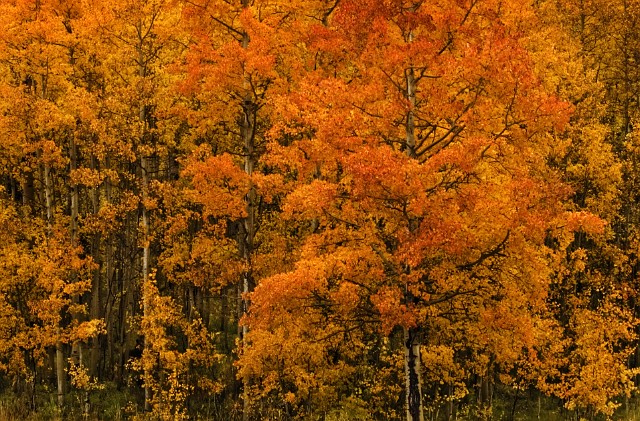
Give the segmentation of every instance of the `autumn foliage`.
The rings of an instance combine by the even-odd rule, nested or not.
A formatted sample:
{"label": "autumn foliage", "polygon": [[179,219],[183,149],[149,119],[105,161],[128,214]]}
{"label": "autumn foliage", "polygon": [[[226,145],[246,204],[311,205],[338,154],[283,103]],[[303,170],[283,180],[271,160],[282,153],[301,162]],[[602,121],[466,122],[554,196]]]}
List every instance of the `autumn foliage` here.
{"label": "autumn foliage", "polygon": [[503,405],[513,420],[520,399],[550,402],[578,418],[611,417],[636,396],[640,363],[638,287],[640,232],[640,138],[635,127],[639,114],[640,5],[630,1],[376,0],[192,0],[4,1],[0,2],[0,388],[18,411],[40,413],[53,401],[61,417],[91,417],[105,411],[105,396],[119,395],[118,415],[141,419],[366,419],[419,421],[471,417],[488,420]]}

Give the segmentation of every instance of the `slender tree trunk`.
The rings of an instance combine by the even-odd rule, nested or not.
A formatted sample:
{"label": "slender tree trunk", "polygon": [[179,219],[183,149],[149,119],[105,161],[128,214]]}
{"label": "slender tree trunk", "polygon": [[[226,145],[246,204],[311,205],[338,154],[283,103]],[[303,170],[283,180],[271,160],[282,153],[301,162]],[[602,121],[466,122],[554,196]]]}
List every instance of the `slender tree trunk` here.
{"label": "slender tree trunk", "polygon": [[[143,239],[142,272],[142,287],[143,317],[148,317],[149,305],[149,299],[146,286],[150,271],[150,228],[149,211],[146,204],[149,196],[149,183],[150,165],[148,153],[145,149],[140,157],[142,177],[142,209]],[[137,50],[138,56],[138,76],[145,79],[148,75],[147,66],[146,64],[148,60],[144,50],[144,43],[147,41],[143,37],[142,24],[139,23],[138,33],[140,37]],[[145,146],[150,141],[149,137],[149,125],[146,104],[142,103],[139,107],[139,120],[141,124],[140,143]],[[144,408],[147,412],[151,410],[151,390],[147,380],[151,378],[151,372],[145,368],[144,378],[145,377],[144,395],[145,397]],[[149,345],[145,334],[144,341],[144,349],[147,350]]]}
{"label": "slender tree trunk", "polygon": [[[59,407],[62,408],[64,404],[65,378],[65,362],[63,345],[61,341],[62,333],[62,328],[59,323],[57,327],[56,352],[56,367],[57,389],[57,402]],[[46,161],[43,165],[42,175],[44,179],[44,190],[46,210],[47,228],[47,236],[52,236],[52,227],[54,215],[53,204],[53,184],[50,165]],[[41,86],[40,93],[41,99],[45,100],[47,91],[47,74],[41,74],[40,81]],[[42,159],[42,152],[38,150],[38,158]],[[40,3],[36,2],[36,9],[40,9]],[[32,94],[36,95],[38,94],[35,90]]]}
{"label": "slender tree trunk", "polygon": [[409,104],[409,110],[406,116],[406,123],[405,127],[406,137],[405,144],[407,157],[415,158],[416,154],[415,118],[414,110],[416,101],[416,83],[414,69],[410,68],[406,70],[406,94]]}
{"label": "slender tree trunk", "polygon": [[405,383],[406,393],[405,400],[407,421],[424,421],[423,412],[421,381],[421,369],[420,346],[415,337],[416,331],[414,328],[404,328],[404,335],[405,361]]}
{"label": "slender tree trunk", "polygon": [[[124,256],[118,256],[121,260],[121,267],[119,271],[118,282],[118,317],[116,321],[117,334],[119,349],[116,349],[118,361],[117,379],[119,386],[124,384],[125,367],[127,356],[126,352],[127,342],[127,336],[126,332],[127,320],[130,314],[128,309],[130,300],[131,292],[126,283],[131,281],[131,267],[125,263]],[[131,232],[133,229],[127,221],[125,232]],[[125,247],[120,253],[127,253],[127,248]]]}
{"label": "slender tree trunk", "polygon": [[[249,308],[248,295],[253,288],[252,269],[252,263],[253,243],[255,234],[256,194],[255,188],[252,184],[246,198],[246,205],[247,217],[244,219],[242,233],[244,237],[241,244],[242,255],[245,265],[245,270],[242,277],[241,284],[242,295],[241,299],[242,305],[242,315],[247,314]],[[243,82],[244,98],[242,106],[242,120],[240,129],[244,148],[244,170],[247,175],[251,176],[253,172],[255,163],[255,129],[257,106],[254,101],[249,77],[245,73]],[[249,380],[243,379],[243,421],[249,421],[249,398],[248,394]],[[250,41],[248,33],[243,30],[241,39],[242,48],[247,49]],[[247,325],[243,324],[241,330],[241,346],[246,346]],[[250,0],[242,0],[243,9],[249,8]]]}
{"label": "slender tree trunk", "polygon": [[[78,187],[75,183],[70,186],[70,236],[71,244],[74,249],[78,246],[78,226],[79,206]],[[72,345],[72,350],[71,354],[73,359],[73,364],[84,366],[85,362],[83,344],[81,341],[74,341]],[[77,150],[74,136],[72,134],[69,140],[70,158],[70,172],[76,171],[78,165]],[[89,401],[88,390],[84,390],[84,395],[83,416],[88,419],[89,411]],[[74,294],[72,300],[75,304],[79,304],[80,298],[79,294]],[[76,282],[76,276],[74,273],[70,282]],[[80,316],[74,316],[74,319],[78,320]]]}
{"label": "slender tree trunk", "polygon": [[[222,352],[226,354],[229,352],[229,323],[228,321],[233,311],[230,307],[229,302],[230,298],[235,296],[233,288],[227,287],[224,292],[221,298],[221,304],[220,327],[219,331],[223,332],[223,345]],[[231,301],[232,303],[235,301]]]}
{"label": "slender tree trunk", "polygon": [[57,403],[60,408],[64,407],[64,402],[65,376],[65,369],[63,344],[59,339],[61,335],[61,329],[59,326],[57,330],[58,338],[56,344],[56,367],[57,389]]}
{"label": "slender tree trunk", "polygon": [[512,406],[509,420],[514,421],[515,419],[515,415],[517,406],[517,402],[519,397],[519,390],[517,387],[515,390]]}
{"label": "slender tree trunk", "polygon": [[[148,317],[149,301],[146,291],[147,289],[145,285],[148,280],[149,274],[150,244],[150,232],[149,213],[144,204],[148,195],[148,158],[143,156],[141,159],[143,184],[142,195],[143,204],[142,209],[143,231],[143,245],[142,268],[142,285],[143,317]],[[144,392],[145,398],[145,411],[150,411],[151,407],[151,391],[147,380],[145,380]],[[152,374],[145,368],[145,379],[149,379]],[[144,346],[146,350],[148,345],[146,335],[145,334]]]}
{"label": "slender tree trunk", "polygon": [[[69,195],[70,207],[70,233],[69,231],[71,245],[74,249],[78,243],[77,237],[78,233],[78,216],[79,212],[78,197],[78,192],[77,185],[73,184],[70,187]],[[77,170],[77,153],[75,141],[73,134],[69,140],[70,160],[70,172]],[[82,353],[81,349],[82,344],[75,340],[72,344],[71,357],[74,365],[82,363],[80,356]],[[72,298],[73,304],[78,304],[80,297],[75,293]],[[72,277],[71,282],[75,282],[75,273]],[[73,319],[77,319],[76,315]]]}
{"label": "slender tree trunk", "polygon": [[[119,337],[116,323],[121,314],[122,304],[122,280],[122,270],[118,270],[116,254],[117,248],[114,244],[115,235],[109,231],[105,240],[104,262],[105,266],[105,305],[104,310],[106,329],[106,336],[103,343],[106,342],[106,356],[100,368],[101,371],[108,367],[118,367],[119,360],[115,361],[117,353],[115,347]],[[106,176],[104,183],[104,191],[106,203],[112,204],[112,190],[110,177]],[[116,375],[110,378],[116,380],[119,389],[121,383],[121,377],[118,370],[115,370]],[[107,170],[111,168],[111,162],[108,153],[104,163]]]}
{"label": "slender tree trunk", "polygon": [[[405,387],[406,411],[407,421],[423,421],[423,407],[421,385],[421,366],[420,343],[417,337],[417,328],[404,328],[404,335],[405,367]],[[406,121],[405,130],[406,134],[405,143],[405,152],[409,158],[416,158],[415,114],[414,110],[416,102],[416,82],[415,73],[412,66],[405,70],[406,82],[406,97],[409,103],[409,109],[406,116]],[[408,221],[410,231],[417,229],[413,220]],[[413,33],[409,33],[408,40],[409,43],[413,42]],[[407,292],[407,300],[412,299]]]}
{"label": "slender tree trunk", "polygon": [[27,205],[31,207],[33,212],[35,199],[34,188],[34,175],[30,172],[25,173],[25,179],[21,186],[23,192],[22,201],[23,205]]}
{"label": "slender tree trunk", "polygon": [[451,383],[449,383],[447,387],[447,402],[445,410],[445,417],[447,421],[451,420],[452,419],[453,411],[453,398],[452,400],[453,392],[453,387]]}
{"label": "slender tree trunk", "polygon": [[[97,262],[98,266],[94,272],[92,280],[90,303],[90,319],[101,319],[101,300],[102,296],[101,291],[101,277],[105,263],[105,256],[101,252],[101,234],[97,233],[93,235],[92,248],[92,254]],[[100,350],[100,338],[97,337],[93,339],[89,357],[89,372],[92,377],[98,377],[98,365]],[[99,202],[99,192],[97,187],[91,188],[91,198],[93,214],[97,216],[100,209]],[[92,155],[90,164],[92,170],[96,170],[96,158]]]}
{"label": "slender tree trunk", "polygon": [[197,307],[196,298],[195,286],[191,285],[187,287],[188,301],[189,302],[188,311],[188,315],[189,321],[193,321],[196,315],[199,311]]}
{"label": "slender tree trunk", "polygon": [[[57,400],[58,406],[62,408],[64,404],[64,395],[66,378],[65,377],[65,367],[64,348],[61,339],[62,334],[60,325],[57,328],[56,353],[56,368],[57,390]],[[51,235],[53,219],[53,189],[51,177],[51,173],[49,165],[45,163],[43,173],[44,179],[46,211],[48,230],[48,235]]]}

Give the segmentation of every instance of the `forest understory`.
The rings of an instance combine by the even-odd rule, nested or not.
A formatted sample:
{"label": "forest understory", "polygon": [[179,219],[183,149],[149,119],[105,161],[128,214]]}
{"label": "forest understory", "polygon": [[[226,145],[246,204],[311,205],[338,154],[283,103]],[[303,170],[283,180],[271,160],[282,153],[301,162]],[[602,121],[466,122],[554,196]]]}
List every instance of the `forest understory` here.
{"label": "forest understory", "polygon": [[[506,421],[552,421],[599,420],[640,421],[640,400],[636,397],[620,401],[620,407],[610,416],[566,409],[563,402],[556,398],[549,398],[533,390],[523,392],[500,386],[494,393],[490,412],[482,408],[477,399],[477,395],[471,394],[459,401],[435,405],[426,404],[424,415],[425,421],[472,421],[483,420]],[[139,411],[144,394],[119,390],[116,385],[109,383],[102,389],[91,394],[87,410],[85,396],[74,392],[68,396],[68,404],[61,409],[51,397],[51,390],[41,389],[35,401],[35,410],[30,407],[33,402],[25,402],[23,396],[8,392],[0,396],[0,418],[4,421],[103,421],[137,419],[158,419]],[[189,408],[189,419],[200,421],[242,421],[242,405],[239,401],[224,400],[220,397],[209,396],[195,401],[193,406]],[[306,418],[310,420],[343,421],[374,420],[363,407],[344,405],[339,408],[334,408],[327,412]],[[292,419],[284,413],[277,414],[273,413],[269,418],[257,418],[278,421]]]}

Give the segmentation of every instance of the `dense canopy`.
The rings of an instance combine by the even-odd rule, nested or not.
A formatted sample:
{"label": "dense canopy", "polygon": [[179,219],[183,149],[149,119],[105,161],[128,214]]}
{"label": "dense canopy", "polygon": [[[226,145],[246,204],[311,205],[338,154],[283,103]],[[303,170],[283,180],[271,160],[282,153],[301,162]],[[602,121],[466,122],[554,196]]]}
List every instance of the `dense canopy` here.
{"label": "dense canopy", "polygon": [[385,420],[516,419],[521,407],[548,406],[579,418],[615,417],[628,408],[640,382],[640,300],[640,137],[635,127],[640,114],[640,2],[633,0],[299,0],[0,0],[0,418],[54,413],[63,418],[262,420]]}

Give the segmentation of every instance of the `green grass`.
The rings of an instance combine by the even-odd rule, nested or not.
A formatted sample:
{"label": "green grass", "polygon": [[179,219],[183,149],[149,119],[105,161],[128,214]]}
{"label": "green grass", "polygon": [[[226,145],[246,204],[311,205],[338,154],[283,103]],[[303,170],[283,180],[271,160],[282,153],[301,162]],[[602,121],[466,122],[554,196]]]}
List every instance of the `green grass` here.
{"label": "green grass", "polygon": [[134,398],[123,391],[118,391],[114,384],[107,384],[103,390],[95,391],[90,395],[89,418],[84,418],[84,396],[77,394],[70,393],[65,396],[66,404],[63,412],[58,408],[54,392],[42,388],[36,391],[35,410],[30,410],[30,404],[26,400],[26,396],[17,395],[11,392],[7,391],[0,395],[0,421],[66,421],[85,420],[89,421],[108,420],[124,420]]}
{"label": "green grass", "polygon": [[[83,418],[83,401],[79,395],[68,394],[66,398],[66,408],[64,414],[59,410],[55,401],[55,394],[50,390],[37,390],[36,411],[31,411],[25,396],[19,396],[7,391],[0,395],[0,421],[89,421],[142,419],[141,414],[137,412],[135,401],[140,398],[116,389],[114,384],[109,384],[103,390],[95,391],[90,397],[90,418]],[[601,415],[591,419],[580,417],[574,412],[563,409],[557,399],[542,397],[538,399],[537,395],[523,395],[517,400],[513,419],[511,415],[513,407],[513,395],[505,391],[494,398],[491,420],[496,421],[607,421],[606,417]],[[640,421],[640,397],[635,397],[626,405],[621,405],[611,419],[617,421]],[[355,408],[343,408],[327,415],[324,421],[343,421],[368,419],[363,411],[366,405]],[[473,404],[459,404],[457,410],[457,421],[473,421],[482,419]],[[225,414],[229,415],[227,411],[212,410],[200,413],[196,420],[229,421]],[[444,410],[434,412],[425,411],[425,421],[444,421]],[[213,405],[221,408],[226,405]],[[468,401],[473,401],[471,396]]]}

